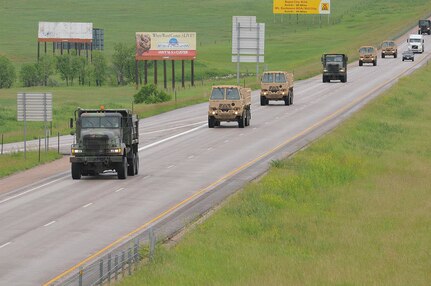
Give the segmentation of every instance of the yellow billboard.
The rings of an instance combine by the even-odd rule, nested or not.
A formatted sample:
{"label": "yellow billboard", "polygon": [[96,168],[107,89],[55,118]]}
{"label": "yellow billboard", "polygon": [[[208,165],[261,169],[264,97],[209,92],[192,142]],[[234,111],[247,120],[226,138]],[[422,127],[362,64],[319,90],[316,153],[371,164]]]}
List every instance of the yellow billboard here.
{"label": "yellow billboard", "polygon": [[330,14],[331,5],[330,4],[330,0],[273,0],[273,13],[276,14]]}

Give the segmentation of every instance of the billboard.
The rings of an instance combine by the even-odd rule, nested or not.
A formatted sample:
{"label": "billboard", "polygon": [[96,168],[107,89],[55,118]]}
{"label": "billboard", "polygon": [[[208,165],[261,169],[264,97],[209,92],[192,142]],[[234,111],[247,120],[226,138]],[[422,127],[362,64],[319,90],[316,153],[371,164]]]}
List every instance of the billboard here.
{"label": "billboard", "polygon": [[196,32],[136,32],[136,60],[192,60],[196,59]]}
{"label": "billboard", "polygon": [[38,37],[38,42],[77,42],[88,43],[92,42],[93,34],[93,23],[82,23],[60,22],[39,22]]}
{"label": "billboard", "polygon": [[276,14],[330,14],[331,5],[329,0],[273,0],[273,13]]}

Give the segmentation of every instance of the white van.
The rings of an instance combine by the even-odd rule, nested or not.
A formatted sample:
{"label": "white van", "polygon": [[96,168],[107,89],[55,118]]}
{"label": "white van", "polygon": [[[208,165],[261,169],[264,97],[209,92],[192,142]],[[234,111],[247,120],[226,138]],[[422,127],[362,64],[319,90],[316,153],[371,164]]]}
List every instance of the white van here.
{"label": "white van", "polygon": [[413,51],[415,53],[423,53],[424,51],[424,39],[423,35],[415,34],[411,34],[407,40],[408,44],[409,44],[408,46],[409,50]]}

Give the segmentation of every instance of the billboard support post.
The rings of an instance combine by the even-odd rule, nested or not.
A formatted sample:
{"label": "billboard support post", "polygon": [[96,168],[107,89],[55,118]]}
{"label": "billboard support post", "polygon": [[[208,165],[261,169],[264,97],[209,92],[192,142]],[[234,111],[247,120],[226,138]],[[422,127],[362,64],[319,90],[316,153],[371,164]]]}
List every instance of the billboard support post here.
{"label": "billboard support post", "polygon": [[157,85],[158,83],[158,79],[157,81],[158,74],[157,67],[158,61],[156,60],[154,60],[154,84]]}
{"label": "billboard support post", "polygon": [[181,76],[182,84],[183,89],[185,86],[185,80],[184,76],[185,72],[185,62],[186,61],[182,60],[182,78]]}
{"label": "billboard support post", "polygon": [[139,69],[138,65],[138,61],[136,59],[135,61],[135,76],[136,88],[137,90],[139,85],[138,76],[139,72],[138,68]]}
{"label": "billboard support post", "polygon": [[167,89],[167,77],[166,64],[166,60],[163,60],[163,68],[164,84],[164,89]]}
{"label": "billboard support post", "polygon": [[172,62],[172,89],[175,89],[175,62],[174,60],[170,61]]}
{"label": "billboard support post", "polygon": [[40,42],[38,42],[37,56],[37,60],[39,63],[40,55]]}
{"label": "billboard support post", "polygon": [[194,86],[194,60],[191,60],[191,86]]}
{"label": "billboard support post", "polygon": [[148,81],[148,63],[146,59],[144,62],[144,85],[147,85]]}

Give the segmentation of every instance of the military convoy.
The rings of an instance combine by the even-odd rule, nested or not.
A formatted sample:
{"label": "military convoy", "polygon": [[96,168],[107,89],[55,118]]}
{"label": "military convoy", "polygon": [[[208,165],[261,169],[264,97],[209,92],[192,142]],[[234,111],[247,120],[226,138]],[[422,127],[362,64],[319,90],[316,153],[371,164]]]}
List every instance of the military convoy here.
{"label": "military convoy", "polygon": [[324,83],[329,82],[332,80],[339,80],[344,83],[347,82],[347,67],[348,59],[347,55],[343,54],[325,54],[321,57],[321,61],[323,66],[323,73],[322,80]]}
{"label": "military convoy", "polygon": [[377,50],[375,47],[371,46],[362,46],[359,50],[359,66],[363,66],[364,63],[372,63],[374,67],[375,66],[377,65]]}
{"label": "military convoy", "polygon": [[240,129],[250,125],[251,115],[251,89],[232,85],[220,85],[218,86],[213,86],[209,100],[208,121],[208,127],[213,128],[216,126],[220,126],[220,122],[237,122]]}
{"label": "military convoy", "polygon": [[384,58],[389,55],[395,57],[393,58],[397,58],[398,51],[396,43],[393,41],[391,41],[387,40],[389,41],[384,41],[381,46],[381,57]]}
{"label": "military convoy", "polygon": [[283,71],[267,71],[262,74],[261,80],[260,103],[263,106],[268,105],[270,100],[279,101],[284,101],[285,105],[289,106],[293,104],[293,74]]}
{"label": "military convoy", "polygon": [[97,175],[107,170],[115,170],[119,179],[126,179],[127,175],[133,176],[139,173],[139,164],[138,147],[139,141],[138,118],[130,110],[122,109],[104,109],[102,106],[101,109],[84,109],[78,108],[75,112],[75,118],[70,120],[70,127],[73,128],[73,122],[76,122],[76,143],[72,145],[70,158],[72,178],[79,179],[83,176]]}

